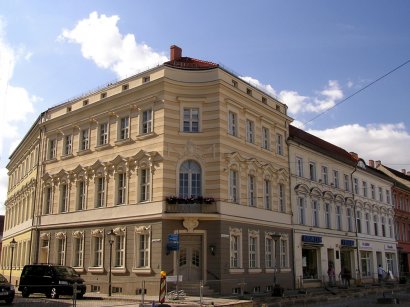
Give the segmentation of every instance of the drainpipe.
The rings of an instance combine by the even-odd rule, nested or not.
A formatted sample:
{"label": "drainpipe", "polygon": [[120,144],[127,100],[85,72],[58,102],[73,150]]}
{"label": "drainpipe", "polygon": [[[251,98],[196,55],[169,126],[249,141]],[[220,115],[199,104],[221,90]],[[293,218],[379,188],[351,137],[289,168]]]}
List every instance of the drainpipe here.
{"label": "drainpipe", "polygon": [[361,278],[360,263],[359,244],[358,234],[357,219],[357,215],[355,198],[355,194],[353,180],[353,175],[357,170],[357,164],[356,162],[355,168],[351,174],[350,173],[351,183],[352,193],[353,205],[354,213],[355,225],[356,245],[357,268],[357,277],[358,275],[357,282],[359,284],[361,284]]}

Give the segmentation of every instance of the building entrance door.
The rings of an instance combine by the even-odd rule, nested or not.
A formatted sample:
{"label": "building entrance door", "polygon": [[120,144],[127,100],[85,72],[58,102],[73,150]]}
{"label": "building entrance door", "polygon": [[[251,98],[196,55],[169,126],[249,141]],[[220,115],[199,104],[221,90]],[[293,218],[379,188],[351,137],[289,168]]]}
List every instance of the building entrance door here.
{"label": "building entrance door", "polygon": [[180,235],[180,241],[179,262],[178,260],[179,267],[178,271],[180,276],[181,274],[184,281],[197,281],[201,279],[202,275],[203,262],[202,251],[202,236],[198,235]]}
{"label": "building entrance door", "polygon": [[350,250],[346,250],[346,251],[341,250],[340,254],[341,256],[341,269],[342,271],[344,267],[345,268],[347,269],[351,272],[353,272],[351,262],[352,264],[351,257],[351,252]]}

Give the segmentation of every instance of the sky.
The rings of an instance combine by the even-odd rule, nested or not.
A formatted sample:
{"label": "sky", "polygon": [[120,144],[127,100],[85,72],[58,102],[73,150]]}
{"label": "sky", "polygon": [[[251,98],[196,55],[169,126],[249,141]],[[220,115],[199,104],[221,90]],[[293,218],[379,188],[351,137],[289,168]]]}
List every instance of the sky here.
{"label": "sky", "polygon": [[[252,0],[215,0],[199,1],[177,0],[117,0],[87,0],[54,1],[48,0],[1,0],[0,8],[0,204],[6,200],[7,188],[7,165],[10,155],[42,111],[110,83],[161,64],[169,58],[169,47],[175,44],[182,48],[183,55],[220,64],[245,80],[269,93],[288,105],[288,113],[294,120],[295,125],[348,151],[353,151],[366,160],[373,159],[398,170],[410,168],[410,1],[405,0]],[[0,213],[5,213],[2,204]]]}

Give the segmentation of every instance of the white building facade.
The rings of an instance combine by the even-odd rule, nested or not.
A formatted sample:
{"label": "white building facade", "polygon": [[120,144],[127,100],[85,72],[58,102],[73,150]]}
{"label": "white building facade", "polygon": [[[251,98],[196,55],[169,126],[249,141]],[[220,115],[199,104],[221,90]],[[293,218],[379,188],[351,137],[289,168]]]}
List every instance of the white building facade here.
{"label": "white building facade", "polygon": [[386,176],[371,167],[366,166],[363,160],[332,144],[326,142],[297,128],[290,126],[289,155],[291,177],[290,184],[294,231],[294,266],[296,287],[316,287],[329,281],[329,268],[334,268],[335,279],[339,282],[341,269],[347,269],[357,283],[365,282],[370,283],[377,279],[377,268],[379,264],[397,276],[397,254],[393,226],[393,209],[391,203],[391,183]]}

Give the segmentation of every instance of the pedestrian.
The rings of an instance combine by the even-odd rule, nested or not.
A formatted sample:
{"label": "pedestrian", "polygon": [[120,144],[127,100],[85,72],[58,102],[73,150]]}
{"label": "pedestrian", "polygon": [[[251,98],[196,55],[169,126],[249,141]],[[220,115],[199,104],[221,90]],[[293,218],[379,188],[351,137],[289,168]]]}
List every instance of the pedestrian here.
{"label": "pedestrian", "polygon": [[377,270],[378,272],[378,280],[380,284],[382,282],[384,273],[386,273],[383,268],[381,264],[380,263]]}
{"label": "pedestrian", "polygon": [[340,279],[341,277],[342,287],[344,287],[346,286],[346,281],[345,270],[346,270],[344,266],[339,274]]}
{"label": "pedestrian", "polygon": [[346,287],[349,288],[350,286],[351,273],[349,269],[345,268],[345,275],[346,283]]}
{"label": "pedestrian", "polygon": [[335,270],[332,262],[329,262],[328,271],[327,270],[329,281],[329,286],[333,287],[334,285],[335,287]]}

